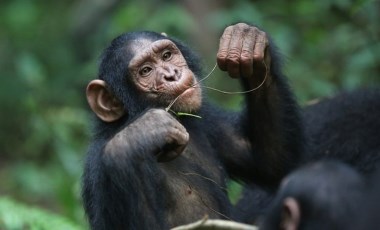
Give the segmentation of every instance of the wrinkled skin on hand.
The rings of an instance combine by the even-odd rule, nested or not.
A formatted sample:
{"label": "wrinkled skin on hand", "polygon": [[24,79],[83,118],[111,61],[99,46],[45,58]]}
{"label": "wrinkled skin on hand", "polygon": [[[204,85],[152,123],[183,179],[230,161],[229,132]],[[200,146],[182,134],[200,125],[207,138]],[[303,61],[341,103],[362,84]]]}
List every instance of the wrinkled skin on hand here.
{"label": "wrinkled skin on hand", "polygon": [[[125,154],[125,151],[134,152],[134,146],[145,146],[144,152],[154,153],[158,162],[169,161],[180,155],[186,146],[189,140],[189,135],[185,128],[169,113],[162,109],[150,109],[135,121],[126,127],[120,132],[115,135],[107,144],[105,150],[106,153],[119,154]],[[146,129],[141,129],[141,127],[152,127],[148,133]],[[147,139],[151,142],[147,145],[146,143]]]}
{"label": "wrinkled skin on hand", "polygon": [[[217,55],[217,63],[220,69],[227,72],[230,77],[234,78],[247,77],[247,78],[255,76],[255,72],[262,71],[262,69],[266,69],[270,62],[270,56],[268,51],[267,53],[267,48],[269,45],[269,41],[266,33],[253,26],[243,23],[238,23],[238,24],[227,27],[220,39],[219,49]],[[263,63],[264,59],[266,64]]]}

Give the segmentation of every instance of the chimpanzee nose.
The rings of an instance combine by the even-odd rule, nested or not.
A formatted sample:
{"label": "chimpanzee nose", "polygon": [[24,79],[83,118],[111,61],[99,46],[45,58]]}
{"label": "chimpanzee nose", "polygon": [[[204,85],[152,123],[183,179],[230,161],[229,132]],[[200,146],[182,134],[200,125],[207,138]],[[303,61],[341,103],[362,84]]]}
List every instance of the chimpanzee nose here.
{"label": "chimpanzee nose", "polygon": [[164,80],[169,81],[175,81],[179,80],[179,71],[177,67],[168,67],[166,68],[162,68],[162,76]]}

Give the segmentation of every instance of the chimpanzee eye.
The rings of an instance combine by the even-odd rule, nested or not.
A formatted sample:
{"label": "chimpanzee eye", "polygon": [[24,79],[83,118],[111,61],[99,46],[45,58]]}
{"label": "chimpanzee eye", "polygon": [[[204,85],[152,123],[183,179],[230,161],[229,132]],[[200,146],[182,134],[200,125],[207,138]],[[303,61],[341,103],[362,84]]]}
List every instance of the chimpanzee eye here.
{"label": "chimpanzee eye", "polygon": [[152,70],[152,68],[147,66],[143,67],[139,72],[139,74],[142,76],[148,76]]}
{"label": "chimpanzee eye", "polygon": [[165,61],[167,61],[171,59],[172,55],[173,54],[169,51],[165,51],[162,55],[162,59]]}

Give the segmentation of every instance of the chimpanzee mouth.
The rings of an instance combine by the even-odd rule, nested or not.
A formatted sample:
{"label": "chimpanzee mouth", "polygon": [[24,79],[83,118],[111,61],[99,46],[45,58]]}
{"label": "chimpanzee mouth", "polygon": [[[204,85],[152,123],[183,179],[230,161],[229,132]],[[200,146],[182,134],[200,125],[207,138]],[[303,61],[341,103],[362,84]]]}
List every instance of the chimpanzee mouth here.
{"label": "chimpanzee mouth", "polygon": [[172,91],[174,96],[177,97],[181,96],[183,94],[188,93],[188,91],[192,91],[194,89],[194,85],[196,85],[196,79],[194,77],[190,77],[192,78],[187,79],[183,82],[180,82],[178,85],[181,87],[174,87]]}

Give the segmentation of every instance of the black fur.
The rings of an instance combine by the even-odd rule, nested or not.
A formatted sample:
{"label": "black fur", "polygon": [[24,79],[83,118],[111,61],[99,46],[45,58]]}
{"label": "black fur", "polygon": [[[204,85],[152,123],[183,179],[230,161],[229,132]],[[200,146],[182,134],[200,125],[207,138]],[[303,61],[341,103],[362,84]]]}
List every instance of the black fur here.
{"label": "black fur", "polygon": [[[348,92],[341,93],[331,98],[325,99],[315,104],[305,107],[303,114],[305,125],[305,131],[307,139],[306,150],[302,157],[302,164],[308,163],[324,159],[335,159],[346,163],[367,177],[371,176],[379,168],[380,159],[380,90],[375,88],[366,88]],[[236,206],[238,216],[240,221],[248,223],[256,223],[266,212],[273,198],[273,194],[258,186],[255,187],[244,190],[243,196]]]}
{"label": "black fur", "polygon": [[[245,108],[240,112],[227,112],[209,103],[204,96],[199,114],[202,118],[185,117],[177,118],[190,134],[189,144],[182,154],[174,160],[166,163],[158,163],[152,154],[144,150],[153,140],[142,140],[146,144],[127,150],[120,154],[110,154],[104,151],[105,145],[119,132],[142,116],[150,107],[155,107],[144,100],[130,80],[130,74],[127,67],[130,60],[138,51],[129,49],[129,44],[135,40],[146,39],[153,41],[167,38],[152,32],[136,32],[124,34],[114,40],[102,56],[99,71],[99,78],[107,82],[111,90],[123,103],[128,110],[127,115],[115,123],[105,123],[96,118],[94,134],[88,153],[83,178],[83,196],[84,206],[92,229],[164,229],[197,220],[207,214],[212,218],[232,218],[232,210],[225,189],[227,179],[232,178],[249,183],[256,183],[269,189],[275,189],[284,175],[291,171],[297,164],[303,145],[300,114],[285,79],[281,74],[277,55],[272,51],[271,75],[270,84],[246,96]],[[178,41],[170,38],[180,49],[192,71],[199,77],[201,72],[198,58],[189,48]],[[189,192],[195,193],[194,202],[188,201],[182,190],[188,184]],[[153,127],[140,127],[146,132],[150,132]],[[134,133],[130,133],[131,137],[140,140]],[[248,87],[242,79],[242,88]],[[248,141],[250,147],[244,147]]]}
{"label": "black fur", "polygon": [[350,220],[355,217],[365,194],[368,190],[366,182],[363,176],[353,169],[342,163],[337,161],[324,161],[307,165],[287,176],[276,197],[273,206],[265,219],[263,225],[259,228],[264,230],[281,229],[281,219],[285,217],[283,215],[283,200],[289,197],[293,198],[299,203],[300,209],[300,221],[297,229],[347,229],[354,223]]}
{"label": "black fur", "polygon": [[304,157],[304,161],[308,162],[326,158],[338,159],[349,164],[361,172],[367,175],[371,174],[379,167],[380,157],[380,89],[362,89],[351,92],[342,93],[330,99],[322,101],[305,109],[304,114],[309,146],[309,150]]}
{"label": "black fur", "polygon": [[369,185],[369,190],[364,196],[364,200],[360,206],[357,210],[356,214],[355,219],[350,219],[351,227],[346,229],[356,230],[357,229],[376,230],[379,228],[380,224],[379,214],[380,212],[380,169],[377,169],[375,173],[371,176],[368,183]]}

